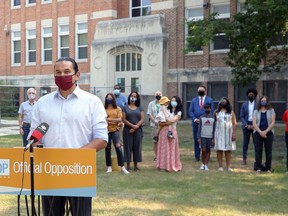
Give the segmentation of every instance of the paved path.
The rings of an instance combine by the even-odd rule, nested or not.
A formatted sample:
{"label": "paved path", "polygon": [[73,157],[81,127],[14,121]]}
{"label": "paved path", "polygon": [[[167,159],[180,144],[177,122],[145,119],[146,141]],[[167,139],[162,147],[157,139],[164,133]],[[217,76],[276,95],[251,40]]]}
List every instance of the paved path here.
{"label": "paved path", "polygon": [[0,123],[0,136],[9,135],[19,134],[19,131],[18,120],[1,120]]}

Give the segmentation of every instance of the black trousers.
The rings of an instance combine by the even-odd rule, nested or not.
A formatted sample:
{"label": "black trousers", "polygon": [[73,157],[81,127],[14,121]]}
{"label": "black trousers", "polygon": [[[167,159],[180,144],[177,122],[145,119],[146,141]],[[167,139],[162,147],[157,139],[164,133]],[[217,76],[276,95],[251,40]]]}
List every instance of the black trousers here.
{"label": "black trousers", "polygon": [[255,165],[254,169],[256,170],[261,169],[259,170],[263,170],[262,161],[262,157],[263,147],[264,145],[266,159],[265,164],[265,170],[271,170],[272,156],[272,145],[274,136],[272,132],[271,131],[267,133],[267,138],[262,138],[258,132],[255,132],[253,135],[254,142],[255,148]]}
{"label": "black trousers", "polygon": [[71,197],[51,196],[42,196],[42,203],[43,215],[46,216],[64,216],[66,210],[65,207],[66,202],[68,202],[70,207],[69,210],[68,210],[69,212],[71,207],[71,212],[73,216],[90,216],[92,215],[91,210],[92,212],[92,198],[90,197]]}
{"label": "black trousers", "polygon": [[[248,149],[250,138],[253,132],[253,130],[249,130],[246,128],[244,128],[242,129],[243,133],[243,160],[246,160],[247,159],[247,155]],[[252,123],[250,124],[250,122],[247,124],[251,125]]]}

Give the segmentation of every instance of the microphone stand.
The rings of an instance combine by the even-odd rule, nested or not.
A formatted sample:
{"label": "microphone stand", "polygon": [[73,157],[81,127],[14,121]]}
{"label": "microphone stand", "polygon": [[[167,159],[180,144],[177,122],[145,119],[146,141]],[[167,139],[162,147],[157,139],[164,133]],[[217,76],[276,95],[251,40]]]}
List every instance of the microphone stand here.
{"label": "microphone stand", "polygon": [[31,208],[32,216],[35,216],[36,214],[35,208],[35,204],[34,200],[35,202],[34,186],[34,155],[33,157],[34,150],[33,145],[30,145],[30,172],[31,188]]}

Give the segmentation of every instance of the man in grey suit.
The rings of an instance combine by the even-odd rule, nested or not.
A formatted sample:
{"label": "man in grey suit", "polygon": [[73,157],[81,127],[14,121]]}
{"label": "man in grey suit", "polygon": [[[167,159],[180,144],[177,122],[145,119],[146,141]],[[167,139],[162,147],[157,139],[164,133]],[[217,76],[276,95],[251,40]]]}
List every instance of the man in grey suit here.
{"label": "man in grey suit", "polygon": [[245,165],[247,164],[247,154],[250,138],[252,134],[254,129],[252,124],[253,116],[253,112],[256,108],[256,104],[257,90],[254,88],[249,88],[246,93],[247,97],[248,97],[248,101],[244,102],[242,105],[240,113],[241,123],[242,121],[243,141],[243,160],[242,164]]}

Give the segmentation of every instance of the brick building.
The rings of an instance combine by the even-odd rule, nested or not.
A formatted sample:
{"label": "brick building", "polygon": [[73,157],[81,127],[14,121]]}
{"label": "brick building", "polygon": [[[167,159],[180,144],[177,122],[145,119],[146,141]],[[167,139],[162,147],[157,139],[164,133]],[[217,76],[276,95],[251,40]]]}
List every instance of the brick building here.
{"label": "brick building", "polygon": [[[25,90],[29,87],[37,87],[40,96],[52,90],[54,86],[53,71],[53,64],[59,57],[69,55],[77,60],[81,73],[80,86],[102,97],[111,90],[115,83],[120,83],[123,87],[123,94],[129,95],[130,91],[136,89],[143,96],[144,100],[149,101],[154,92],[159,89],[169,96],[178,95],[183,99],[184,107],[184,118],[188,117],[187,112],[191,98],[196,96],[198,84],[203,84],[207,86],[208,93],[217,103],[221,97],[228,95],[238,116],[241,105],[246,99],[246,87],[231,84],[231,74],[223,59],[228,51],[227,42],[223,34],[216,35],[214,43],[209,46],[192,53],[184,54],[185,42],[185,37],[188,31],[184,20],[200,19],[212,12],[218,12],[221,19],[228,19],[241,9],[243,0],[95,0],[6,0],[0,2],[0,85],[21,87],[18,96],[20,102],[24,100]],[[287,81],[288,75],[287,68],[283,68],[280,73],[264,74],[255,85],[260,95],[268,95],[276,111],[278,121],[287,106],[288,97],[287,90],[288,85]]]}

